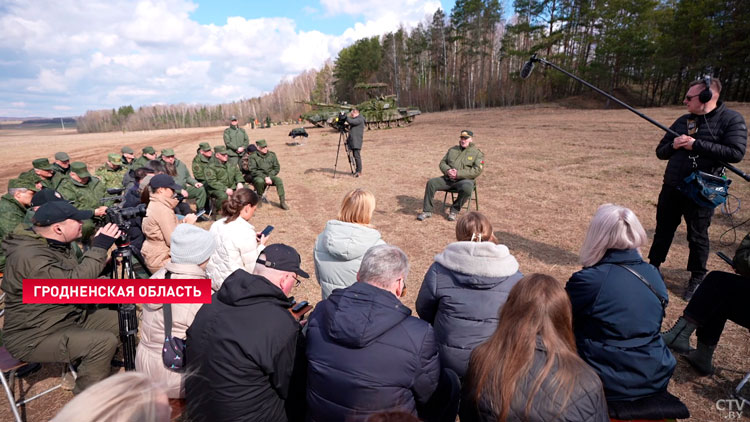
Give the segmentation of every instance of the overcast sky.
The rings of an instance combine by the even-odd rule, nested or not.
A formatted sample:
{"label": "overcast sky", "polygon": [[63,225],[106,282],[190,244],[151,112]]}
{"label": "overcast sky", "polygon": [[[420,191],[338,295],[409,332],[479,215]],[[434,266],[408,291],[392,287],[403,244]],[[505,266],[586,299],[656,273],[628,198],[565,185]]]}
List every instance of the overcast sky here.
{"label": "overcast sky", "polygon": [[411,28],[441,8],[449,14],[455,0],[299,1],[150,0],[136,1],[114,0],[0,0],[0,116],[13,117],[43,116],[48,117],[81,115],[87,110],[156,104],[195,103],[215,104],[257,96],[270,91],[281,80],[292,77],[307,69],[318,68],[329,58],[335,58],[340,49],[363,37],[378,35],[398,29],[399,23]]}

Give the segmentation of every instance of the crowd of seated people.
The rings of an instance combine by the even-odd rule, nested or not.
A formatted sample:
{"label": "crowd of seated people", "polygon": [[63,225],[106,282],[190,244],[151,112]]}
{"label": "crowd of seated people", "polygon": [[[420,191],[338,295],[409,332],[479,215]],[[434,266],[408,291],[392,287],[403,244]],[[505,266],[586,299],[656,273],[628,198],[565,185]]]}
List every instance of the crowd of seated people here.
{"label": "crowd of seated people", "polygon": [[[49,314],[54,305],[28,305],[21,302],[21,281],[25,278],[95,278],[104,267],[107,250],[121,233],[109,224],[94,234],[85,254],[73,247],[92,211],[80,211],[65,201],[50,199],[4,238],[6,273],[2,288],[7,293],[6,346],[13,355],[31,361],[77,363],[79,372],[74,398],[54,420],[112,420],[118,406],[127,406],[135,420],[169,420],[168,398],[185,400],[187,421],[231,420],[310,421],[391,420],[454,421],[460,413],[461,420],[607,421],[615,407],[642,402],[660,416],[660,404],[674,399],[666,391],[676,363],[669,347],[687,353],[690,334],[698,329],[698,348],[687,357],[703,374],[712,372],[711,358],[726,319],[749,326],[741,298],[720,312],[707,305],[722,296],[718,282],[735,283],[734,296],[747,297],[748,254],[750,238],[746,238],[735,260],[740,275],[709,274],[672,330],[660,334],[668,294],[661,273],[641,258],[639,248],[647,242],[646,233],[632,210],[606,203],[595,212],[581,249],[581,269],[564,285],[546,274],[521,274],[522,266],[494,234],[490,220],[478,211],[462,214],[456,225],[456,241],[448,243],[422,278],[416,303],[417,317],[401,300],[407,288],[410,261],[399,247],[385,243],[371,223],[376,198],[362,188],[346,193],[336,220],[329,221],[313,248],[315,271],[324,298],[306,318],[295,310],[291,292],[310,275],[302,267],[299,251],[288,245],[271,243],[249,223],[260,202],[254,191],[240,187],[225,199],[210,230],[197,227],[194,213],[177,217],[175,194],[182,188],[155,164],[151,171],[135,171],[129,199],[141,190],[149,203],[142,225],[145,241],[142,250],[154,278],[212,278],[213,296],[210,304],[143,305],[135,373],[106,377],[116,346],[116,321],[110,310],[77,311],[75,306]],[[186,340],[184,368],[166,367],[162,358],[166,333]],[[46,191],[24,181],[13,183],[15,201],[27,207],[24,191]],[[30,250],[47,257],[49,265],[36,269]],[[60,341],[66,343],[66,350],[53,350]],[[44,331],[38,325],[40,316],[46,317]],[[54,253],[39,252],[49,244]],[[86,348],[95,338],[97,350]],[[676,412],[685,418],[684,406]]]}

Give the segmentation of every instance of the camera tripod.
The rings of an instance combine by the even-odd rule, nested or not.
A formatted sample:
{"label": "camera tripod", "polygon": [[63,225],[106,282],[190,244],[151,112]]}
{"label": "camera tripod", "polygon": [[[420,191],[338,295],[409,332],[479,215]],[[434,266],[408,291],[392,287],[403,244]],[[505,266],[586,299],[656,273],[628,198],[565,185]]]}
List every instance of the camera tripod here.
{"label": "camera tripod", "polygon": [[[110,276],[111,279],[133,279],[138,278],[133,266],[133,256],[137,260],[147,275],[151,275],[141,254],[130,244],[127,232],[130,224],[119,227],[123,234],[115,241],[116,249],[112,251],[111,269]],[[125,371],[135,370],[136,340],[138,325],[137,310],[135,304],[118,304],[117,308],[120,337],[123,348],[123,356]]]}
{"label": "camera tripod", "polygon": [[338,143],[336,159],[334,167],[334,173],[333,177],[335,178],[337,173],[337,166],[339,157],[340,149],[343,140],[343,142],[348,159],[351,174],[354,175],[356,166],[353,154],[348,145],[347,139],[348,131],[345,129],[340,129],[339,132],[340,134]]}

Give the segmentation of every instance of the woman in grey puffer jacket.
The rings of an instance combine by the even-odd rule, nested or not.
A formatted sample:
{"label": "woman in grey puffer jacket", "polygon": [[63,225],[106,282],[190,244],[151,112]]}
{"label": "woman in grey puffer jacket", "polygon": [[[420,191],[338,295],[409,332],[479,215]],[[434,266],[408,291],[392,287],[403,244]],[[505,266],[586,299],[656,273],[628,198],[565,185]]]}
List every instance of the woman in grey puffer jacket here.
{"label": "woman in grey puffer jacket", "polygon": [[382,239],[380,233],[370,225],[376,202],[373,194],[363,189],[357,189],[347,193],[342,202],[337,220],[328,221],[324,230],[317,238],[314,250],[314,260],[316,277],[321,286],[323,301],[329,296],[333,290],[348,287],[356,282],[356,276],[365,253],[370,247],[386,243]]}
{"label": "woman in grey puffer jacket", "polygon": [[450,368],[463,378],[466,371],[472,350],[492,335],[498,323],[499,310],[507,300],[509,292],[522,277],[518,263],[506,246],[497,244],[488,218],[477,212],[469,212],[459,219],[456,226],[456,236],[458,241],[450,244],[435,258],[435,262],[427,271],[416,301],[416,308],[420,318],[432,324],[440,347],[441,366]]}

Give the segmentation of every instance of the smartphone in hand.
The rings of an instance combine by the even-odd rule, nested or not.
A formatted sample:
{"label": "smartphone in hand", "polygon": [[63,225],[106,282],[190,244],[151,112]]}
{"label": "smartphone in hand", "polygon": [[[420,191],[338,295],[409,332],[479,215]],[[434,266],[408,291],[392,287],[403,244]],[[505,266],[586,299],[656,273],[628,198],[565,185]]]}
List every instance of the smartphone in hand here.
{"label": "smartphone in hand", "polygon": [[313,309],[313,306],[309,305],[308,301],[301,301],[293,306],[290,311],[296,319],[300,321],[304,319],[305,315]]}
{"label": "smartphone in hand", "polygon": [[274,230],[274,226],[270,225],[269,225],[261,232],[260,236],[267,236]]}
{"label": "smartphone in hand", "polygon": [[196,213],[196,217],[200,217],[205,214],[206,210],[204,209],[200,210],[200,211]]}

